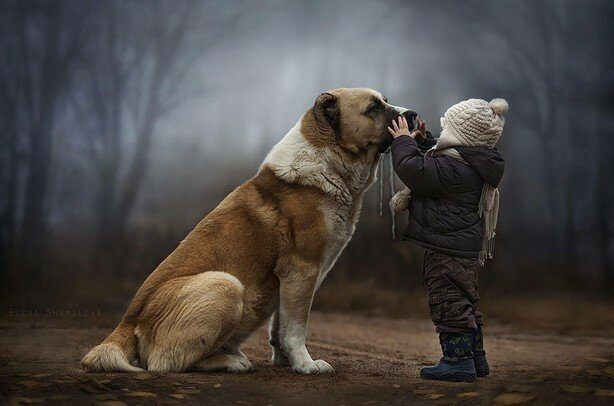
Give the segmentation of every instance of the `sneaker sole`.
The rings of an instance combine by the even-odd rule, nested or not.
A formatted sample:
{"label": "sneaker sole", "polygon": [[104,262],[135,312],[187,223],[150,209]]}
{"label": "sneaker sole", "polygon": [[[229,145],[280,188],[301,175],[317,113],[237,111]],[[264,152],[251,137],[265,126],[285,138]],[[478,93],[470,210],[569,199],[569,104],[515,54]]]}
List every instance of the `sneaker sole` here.
{"label": "sneaker sole", "polygon": [[435,376],[436,375],[431,375],[421,374],[421,378],[428,380],[435,380],[453,382],[474,382],[477,376],[463,373],[456,373],[439,375]]}

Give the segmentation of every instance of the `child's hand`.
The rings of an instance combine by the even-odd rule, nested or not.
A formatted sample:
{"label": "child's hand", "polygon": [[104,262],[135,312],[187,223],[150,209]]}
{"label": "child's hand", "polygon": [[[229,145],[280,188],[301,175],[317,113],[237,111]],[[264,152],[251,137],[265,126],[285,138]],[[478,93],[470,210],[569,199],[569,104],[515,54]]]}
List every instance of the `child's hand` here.
{"label": "child's hand", "polygon": [[398,116],[398,124],[394,119],[392,122],[392,128],[388,126],[388,130],[395,139],[399,137],[404,135],[408,135],[415,139],[419,141],[426,138],[426,123],[418,118],[416,118],[415,125],[415,130],[410,133],[408,124],[406,118],[402,116]]}
{"label": "child's hand", "polygon": [[419,141],[426,138],[426,123],[418,118],[416,118],[416,129],[409,135],[411,136]]}
{"label": "child's hand", "polygon": [[404,116],[399,116],[398,119],[398,123],[394,120],[392,120],[392,127],[394,128],[388,127],[387,128],[390,133],[395,139],[401,136],[406,135],[410,135],[408,124]]}

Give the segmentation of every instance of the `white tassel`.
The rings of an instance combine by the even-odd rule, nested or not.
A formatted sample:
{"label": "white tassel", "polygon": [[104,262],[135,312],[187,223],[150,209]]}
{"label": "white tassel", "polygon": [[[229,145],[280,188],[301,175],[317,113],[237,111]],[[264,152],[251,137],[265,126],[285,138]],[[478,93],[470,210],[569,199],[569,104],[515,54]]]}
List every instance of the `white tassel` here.
{"label": "white tassel", "polygon": [[[394,186],[394,171],[392,154],[389,152],[388,157],[389,155],[389,183],[390,193],[391,199],[395,195]],[[389,203],[389,211],[391,215],[391,223],[392,239],[395,240],[396,238],[395,221],[395,217],[396,213],[391,203]]]}
{"label": "white tassel", "polygon": [[383,212],[383,165],[382,160],[383,162],[384,157],[380,157],[380,160],[378,164],[379,177],[378,182],[379,180],[379,215],[382,216]]}

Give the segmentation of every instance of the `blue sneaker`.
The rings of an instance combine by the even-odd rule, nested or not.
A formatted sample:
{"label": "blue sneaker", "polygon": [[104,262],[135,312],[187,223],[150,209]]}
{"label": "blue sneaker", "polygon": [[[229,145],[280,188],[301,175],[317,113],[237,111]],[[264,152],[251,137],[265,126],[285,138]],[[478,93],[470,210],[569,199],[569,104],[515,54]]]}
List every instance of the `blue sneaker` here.
{"label": "blue sneaker", "polygon": [[472,382],[476,380],[477,374],[473,359],[472,347],[473,347],[473,333],[468,332],[464,333],[440,333],[440,340],[443,356],[437,365],[426,367],[421,370],[420,374],[423,379],[439,380],[457,382]]}

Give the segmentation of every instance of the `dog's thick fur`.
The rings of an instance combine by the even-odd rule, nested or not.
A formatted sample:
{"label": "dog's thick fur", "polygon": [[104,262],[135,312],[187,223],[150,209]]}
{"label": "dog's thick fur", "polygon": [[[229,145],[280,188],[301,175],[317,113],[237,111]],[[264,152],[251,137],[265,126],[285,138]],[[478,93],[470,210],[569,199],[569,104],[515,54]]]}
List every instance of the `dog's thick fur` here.
{"label": "dog's thick fur", "polygon": [[122,321],[103,343],[93,348],[81,361],[88,371],[183,371],[188,370],[246,372],[252,365],[238,348],[256,327],[270,317],[270,341],[275,365],[290,365],[294,371],[307,374],[331,372],[331,366],[323,360],[313,360],[305,346],[308,318],[314,293],[352,236],[360,212],[363,194],[373,181],[383,143],[389,138],[386,128],[393,119],[406,110],[387,103],[379,92],[362,88],[331,90],[319,96],[315,104],[270,152],[255,176],[233,191],[211,212],[196,227],[144,282],[133,299]]}

